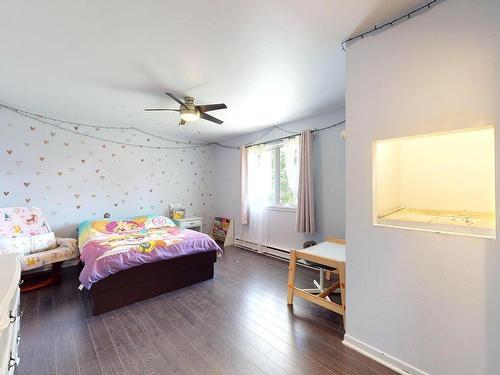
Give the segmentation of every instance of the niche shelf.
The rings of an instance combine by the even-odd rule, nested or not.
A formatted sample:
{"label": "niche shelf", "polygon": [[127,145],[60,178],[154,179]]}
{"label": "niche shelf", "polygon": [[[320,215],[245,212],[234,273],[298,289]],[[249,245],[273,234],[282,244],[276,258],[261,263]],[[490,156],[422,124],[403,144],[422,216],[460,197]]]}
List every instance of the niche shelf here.
{"label": "niche shelf", "polygon": [[375,141],[373,146],[373,225],[492,238],[496,238],[495,189],[495,130],[492,126],[457,131]]}

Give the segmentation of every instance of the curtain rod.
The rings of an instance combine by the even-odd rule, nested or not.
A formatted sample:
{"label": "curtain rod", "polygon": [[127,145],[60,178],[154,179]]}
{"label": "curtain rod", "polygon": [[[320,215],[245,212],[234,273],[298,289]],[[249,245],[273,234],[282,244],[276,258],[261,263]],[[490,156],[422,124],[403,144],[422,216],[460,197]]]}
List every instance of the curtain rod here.
{"label": "curtain rod", "polygon": [[284,140],[294,138],[300,135],[300,133],[296,133],[296,134],[291,135],[278,138],[267,141],[252,144],[244,146],[246,148],[262,145],[266,144],[275,143]]}
{"label": "curtain rod", "polygon": [[[302,133],[295,133],[290,135],[270,140],[258,143],[254,143],[244,146],[244,148],[247,148],[266,144],[271,143],[278,142],[286,139],[290,139],[300,135]],[[322,128],[317,129],[313,129],[311,132],[314,134],[318,132],[332,128],[340,125],[346,122],[343,120],[339,122]]]}

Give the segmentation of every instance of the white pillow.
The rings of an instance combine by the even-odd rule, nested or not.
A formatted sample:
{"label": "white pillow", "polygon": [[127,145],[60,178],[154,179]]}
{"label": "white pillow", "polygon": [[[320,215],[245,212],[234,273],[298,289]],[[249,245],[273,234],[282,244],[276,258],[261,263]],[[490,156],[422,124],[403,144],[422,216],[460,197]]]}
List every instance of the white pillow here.
{"label": "white pillow", "polygon": [[44,251],[53,249],[57,247],[57,243],[54,232],[50,232],[31,236],[11,238],[0,238],[0,254],[15,253],[31,254]]}
{"label": "white pillow", "polygon": [[171,227],[175,227],[176,225],[170,218],[163,216],[151,216],[150,218],[149,216],[145,223],[145,228],[148,229],[152,228]]}
{"label": "white pillow", "polygon": [[0,238],[0,254],[17,253],[25,253],[30,250],[31,242],[29,237],[18,237],[14,238]]}
{"label": "white pillow", "polygon": [[28,254],[31,254],[53,249],[58,246],[54,232],[45,233],[29,237],[31,241],[29,251],[28,249]]}

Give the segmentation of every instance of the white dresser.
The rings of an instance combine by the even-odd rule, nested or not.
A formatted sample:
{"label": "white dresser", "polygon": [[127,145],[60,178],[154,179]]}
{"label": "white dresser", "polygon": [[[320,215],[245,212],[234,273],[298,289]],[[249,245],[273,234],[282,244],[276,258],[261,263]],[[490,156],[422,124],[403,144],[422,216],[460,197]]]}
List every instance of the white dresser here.
{"label": "white dresser", "polygon": [[18,354],[18,350],[20,338],[20,294],[19,290],[20,276],[20,254],[7,254],[5,255],[0,255],[0,375],[9,374],[14,374],[16,366],[19,362]]}

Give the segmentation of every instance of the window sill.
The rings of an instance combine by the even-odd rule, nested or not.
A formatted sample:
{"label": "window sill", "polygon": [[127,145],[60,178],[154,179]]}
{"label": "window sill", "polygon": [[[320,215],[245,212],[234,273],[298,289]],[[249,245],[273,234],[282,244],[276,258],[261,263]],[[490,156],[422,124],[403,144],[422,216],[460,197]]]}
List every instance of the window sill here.
{"label": "window sill", "polygon": [[268,206],[267,208],[268,210],[277,211],[283,211],[292,212],[296,212],[296,207],[278,206]]}

